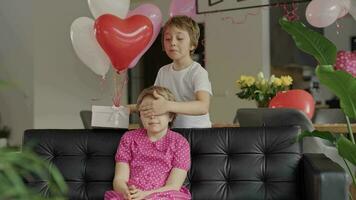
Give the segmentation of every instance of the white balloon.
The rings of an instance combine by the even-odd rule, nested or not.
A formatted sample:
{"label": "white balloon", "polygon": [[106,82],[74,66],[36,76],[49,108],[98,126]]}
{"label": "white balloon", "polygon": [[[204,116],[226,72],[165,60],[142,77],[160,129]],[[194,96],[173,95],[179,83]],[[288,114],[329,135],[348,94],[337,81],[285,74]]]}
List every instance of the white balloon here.
{"label": "white balloon", "polygon": [[130,2],[130,0],[88,0],[88,2],[89,8],[91,12],[95,19],[104,14],[111,14],[116,16],[122,19],[126,18],[127,14],[129,10]]}
{"label": "white balloon", "polygon": [[349,11],[351,6],[351,4],[350,0],[341,0],[337,3],[340,5],[341,10],[338,16],[338,18],[344,17]]}
{"label": "white balloon", "polygon": [[328,26],[335,22],[339,15],[341,11],[340,5],[338,4],[338,0],[312,0],[308,5],[305,12],[306,12],[306,18],[309,24],[310,24],[315,27],[319,28]]}
{"label": "white balloon", "polygon": [[83,63],[87,66],[95,73],[102,76],[104,78],[110,67],[111,63],[104,51],[100,46],[96,39],[94,32],[94,20],[90,18],[86,17],[80,17],[73,21],[70,32],[71,41],[75,51],[78,56]]}
{"label": "white balloon", "polygon": [[349,8],[349,13],[354,19],[355,21],[356,19],[356,1],[354,0],[352,0],[351,3],[350,10]]}

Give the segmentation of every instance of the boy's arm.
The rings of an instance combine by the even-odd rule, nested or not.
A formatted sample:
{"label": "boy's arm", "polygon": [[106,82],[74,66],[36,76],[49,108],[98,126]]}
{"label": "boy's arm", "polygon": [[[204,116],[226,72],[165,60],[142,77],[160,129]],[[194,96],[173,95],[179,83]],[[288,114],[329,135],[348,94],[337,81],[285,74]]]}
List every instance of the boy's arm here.
{"label": "boy's arm", "polygon": [[122,194],[123,194],[126,199],[129,199],[130,195],[129,189],[127,183],[129,179],[130,170],[129,167],[128,163],[122,162],[117,162],[115,168],[115,174],[113,182],[113,187],[114,191],[118,192]]}
{"label": "boy's arm", "polygon": [[141,105],[140,110],[142,115],[146,116],[159,115],[160,115],[167,112],[173,112],[178,114],[193,115],[203,115],[208,113],[209,112],[210,100],[210,94],[206,91],[197,91],[195,94],[195,100],[193,101],[182,102],[168,101],[166,100],[161,96],[154,92],[154,96],[156,99],[151,103],[147,105]]}
{"label": "boy's arm", "polygon": [[125,107],[129,108],[130,112],[131,113],[138,112],[136,105],[137,104],[129,104],[125,106]]}

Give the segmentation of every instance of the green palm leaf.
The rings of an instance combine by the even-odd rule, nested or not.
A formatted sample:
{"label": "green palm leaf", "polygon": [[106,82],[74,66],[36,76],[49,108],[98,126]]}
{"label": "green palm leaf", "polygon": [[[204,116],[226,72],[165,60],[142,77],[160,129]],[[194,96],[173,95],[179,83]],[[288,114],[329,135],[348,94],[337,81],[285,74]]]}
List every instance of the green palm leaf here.
{"label": "green palm leaf", "polygon": [[356,144],[354,144],[343,136],[341,136],[337,141],[336,145],[340,156],[346,159],[354,165],[356,166]]}
{"label": "green palm leaf", "polygon": [[350,118],[356,119],[356,79],[350,74],[346,72],[339,70],[334,70],[331,65],[325,65],[321,66],[317,66],[316,73],[321,83],[327,86],[340,100],[340,106],[345,114]]}
{"label": "green palm leaf", "polygon": [[336,52],[337,50],[335,45],[330,41],[326,38],[320,34],[312,30],[307,28],[304,24],[298,21],[292,21],[294,22],[289,21],[285,18],[280,18],[279,22],[283,29],[291,35],[294,40],[297,47],[303,51],[311,55],[318,61],[320,65],[327,65],[334,64],[336,60]]}
{"label": "green palm leaf", "polygon": [[327,131],[319,131],[315,130],[311,132],[309,131],[303,131],[297,138],[297,142],[301,142],[304,137],[318,137],[329,141],[334,144],[338,138],[331,133]]}
{"label": "green palm leaf", "polygon": [[51,199],[65,199],[68,189],[62,176],[58,170],[55,166],[48,163],[41,159],[34,153],[29,149],[25,148],[20,152],[13,152],[13,150],[8,149],[4,148],[0,148],[0,199],[12,199],[41,200],[46,198],[43,197],[35,191],[30,189],[24,182],[24,177],[30,177],[35,176],[41,177],[42,180],[47,180],[49,193],[51,194]]}

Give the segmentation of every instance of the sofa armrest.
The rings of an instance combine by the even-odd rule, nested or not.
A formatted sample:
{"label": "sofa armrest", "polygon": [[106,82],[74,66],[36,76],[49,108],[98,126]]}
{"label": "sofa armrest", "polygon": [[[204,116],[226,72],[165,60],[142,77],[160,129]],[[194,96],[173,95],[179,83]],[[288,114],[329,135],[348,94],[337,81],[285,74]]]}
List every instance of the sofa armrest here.
{"label": "sofa armrest", "polygon": [[348,196],[347,187],[346,172],[338,164],[334,162],[323,154],[304,154],[303,157],[304,186],[305,199],[310,200],[346,200]]}

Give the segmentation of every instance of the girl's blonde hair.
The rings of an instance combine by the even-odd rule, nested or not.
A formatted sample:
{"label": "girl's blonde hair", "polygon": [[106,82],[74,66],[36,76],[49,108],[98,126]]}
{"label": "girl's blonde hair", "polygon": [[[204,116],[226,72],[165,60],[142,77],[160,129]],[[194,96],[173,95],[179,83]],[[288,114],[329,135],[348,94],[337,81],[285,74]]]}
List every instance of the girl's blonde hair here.
{"label": "girl's blonde hair", "polygon": [[[175,97],[172,92],[168,89],[164,87],[158,86],[152,86],[148,88],[147,88],[142,91],[138,97],[136,107],[138,111],[143,100],[146,96],[153,96],[154,91],[156,91],[156,93],[164,98],[165,100],[170,101],[176,101],[175,98]],[[169,113],[169,115],[171,118],[172,119],[170,123],[169,122],[169,126],[170,128],[176,116],[176,113]]]}
{"label": "girl's blonde hair", "polygon": [[163,30],[161,40],[163,49],[164,49],[163,44],[164,46],[164,34],[167,28],[172,27],[176,27],[176,28],[184,30],[188,32],[190,38],[191,44],[194,47],[192,51],[191,49],[191,55],[193,54],[195,50],[198,46],[199,39],[200,35],[200,29],[197,23],[191,18],[187,16],[183,15],[177,15],[179,16],[174,16],[169,19],[165,24],[163,27]]}

